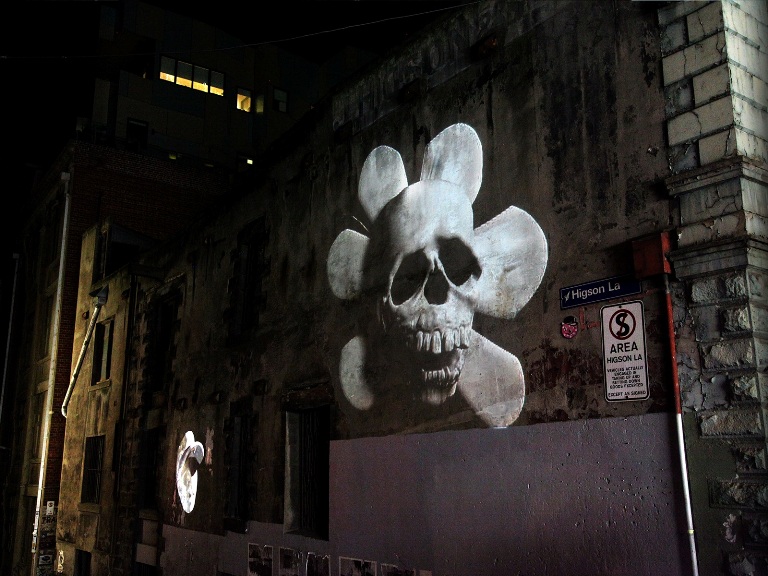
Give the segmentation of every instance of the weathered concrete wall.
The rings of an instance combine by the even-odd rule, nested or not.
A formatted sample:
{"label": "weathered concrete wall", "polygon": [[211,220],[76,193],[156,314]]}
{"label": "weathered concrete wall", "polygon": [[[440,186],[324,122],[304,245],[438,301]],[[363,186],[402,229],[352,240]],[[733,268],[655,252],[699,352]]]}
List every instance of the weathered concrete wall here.
{"label": "weathered concrete wall", "polygon": [[[243,570],[220,551],[234,542],[297,546],[339,556],[397,563],[404,535],[420,531],[408,546],[424,548],[412,565],[442,574],[491,573],[495,558],[506,569],[548,574],[551,557],[591,574],[681,573],[686,561],[676,538],[682,506],[671,455],[676,452],[668,431],[672,387],[663,295],[657,277],[644,280],[638,293],[618,299],[643,301],[649,388],[647,400],[607,402],[601,356],[601,300],[571,309],[561,309],[560,289],[595,280],[634,274],[631,240],[668,229],[674,216],[669,200],[658,187],[667,170],[657,14],[637,1],[612,4],[575,2],[484,3],[471,7],[335,97],[331,109],[322,109],[259,169],[254,191],[223,207],[209,222],[150,259],[181,294],[174,345],[174,381],[158,414],[165,426],[160,493],[165,551],[160,560],[166,574],[187,572],[195,561],[232,573]],[[366,181],[366,158],[382,144],[400,153],[406,183],[418,182],[429,143],[444,130],[459,123],[473,128],[479,142],[480,185],[471,207],[476,237],[499,222],[495,216],[524,210],[541,230],[546,247],[544,276],[524,275],[512,284],[527,296],[518,303],[513,292],[482,294],[473,325],[478,352],[467,352],[473,384],[437,407],[382,388],[348,388],[345,371],[357,370],[356,361],[376,355],[377,319],[366,290],[379,285],[335,284],[327,269],[334,242],[345,229],[350,243],[378,231],[377,208],[357,197],[361,180],[367,190],[392,177],[383,159]],[[283,521],[285,398],[327,385],[333,408],[330,541],[258,540],[258,534],[238,537],[225,530],[227,455],[226,420],[245,405],[251,416],[248,519],[262,524],[270,536]],[[532,266],[540,252],[526,252],[539,238],[529,220],[520,219],[486,243],[505,248],[481,261],[490,269],[501,260],[500,274]],[[489,396],[504,399],[505,368],[512,370],[519,361],[524,403],[512,430],[460,430],[492,427],[495,421],[476,407]],[[258,324],[233,340],[232,329],[246,250],[262,250],[256,293]],[[174,484],[180,442],[190,430],[205,451],[198,469],[195,509],[184,511]],[[394,385],[406,363],[396,353],[382,358],[373,376]],[[479,148],[444,148],[438,157],[462,176],[476,171],[460,162]],[[533,547],[517,555],[509,541],[522,526]],[[390,470],[402,483],[364,484],[356,478],[376,478]],[[138,331],[152,340],[145,328],[151,297],[139,306]],[[578,331],[573,339],[562,336],[562,323],[573,314]],[[254,222],[266,243],[244,242]],[[334,253],[350,271],[358,261],[343,251]],[[437,202],[422,213],[426,220],[446,209]],[[414,518],[392,518],[390,510],[411,511]],[[140,289],[155,290],[154,280],[140,279]],[[463,206],[442,221],[465,218]],[[422,482],[425,470],[434,483],[435,494]],[[559,502],[562,517],[545,519]],[[140,392],[143,375],[136,369],[133,382]],[[488,476],[505,479],[503,486],[487,482]],[[380,538],[398,525],[405,532]],[[338,298],[361,291],[362,300]],[[621,559],[605,551],[621,547]],[[403,437],[404,432],[436,433]]]}
{"label": "weathered concrete wall", "polygon": [[279,570],[279,548],[289,548],[305,560],[308,553],[329,557],[332,575],[338,572],[340,558],[352,558],[401,568],[435,574],[477,574],[668,575],[689,574],[689,557],[679,535],[684,528],[683,512],[679,506],[678,467],[668,447],[674,433],[671,417],[666,414],[594,420],[492,430],[475,430],[332,442],[331,469],[332,474],[330,540],[325,542],[283,533],[279,526],[250,522],[248,534],[219,536],[173,526],[163,527],[167,545],[162,568],[167,576],[217,570],[229,574],[246,574],[249,544],[272,547],[274,567]]}

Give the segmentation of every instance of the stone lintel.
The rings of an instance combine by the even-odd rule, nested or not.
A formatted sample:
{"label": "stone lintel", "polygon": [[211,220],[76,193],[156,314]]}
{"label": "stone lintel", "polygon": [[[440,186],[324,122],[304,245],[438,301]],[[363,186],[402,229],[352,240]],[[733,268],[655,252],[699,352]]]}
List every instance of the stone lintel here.
{"label": "stone lintel", "polygon": [[768,168],[755,162],[749,158],[741,156],[734,156],[671,176],[665,182],[670,195],[674,197],[736,178],[744,178],[768,185]]}
{"label": "stone lintel", "polygon": [[714,242],[703,245],[690,246],[669,252],[669,258],[673,265],[676,278],[683,280],[689,280],[702,276],[722,273],[732,270],[745,269],[749,267],[768,269],[768,245],[749,238],[739,238],[734,240]]}

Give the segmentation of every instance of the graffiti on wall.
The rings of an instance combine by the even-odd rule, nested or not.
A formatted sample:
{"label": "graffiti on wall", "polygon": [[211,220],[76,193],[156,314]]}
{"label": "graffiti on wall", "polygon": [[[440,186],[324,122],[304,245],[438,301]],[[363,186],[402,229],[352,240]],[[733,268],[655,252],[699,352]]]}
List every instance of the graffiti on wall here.
{"label": "graffiti on wall", "polygon": [[340,351],[339,378],[344,396],[355,409],[377,415],[393,429],[399,420],[407,426],[422,418],[447,418],[469,412],[484,426],[507,426],[516,420],[522,409],[525,390],[522,369],[518,358],[473,330],[475,313],[512,320],[538,288],[547,264],[547,241],[539,225],[527,212],[513,205],[479,227],[474,226],[473,204],[482,184],[483,155],[481,142],[474,128],[460,122],[445,129],[427,144],[419,181],[409,185],[400,152],[386,145],[377,146],[365,159],[359,180],[358,197],[368,221],[361,231],[345,229],[335,239],[328,254],[327,273],[333,294],[342,300],[359,301],[371,313]]}
{"label": "graffiti on wall", "polygon": [[201,442],[195,440],[194,432],[187,431],[179,444],[177,452],[176,469],[176,487],[178,496],[184,511],[190,513],[194,508],[197,494],[198,480],[198,475],[197,471],[203,459],[205,451]]}

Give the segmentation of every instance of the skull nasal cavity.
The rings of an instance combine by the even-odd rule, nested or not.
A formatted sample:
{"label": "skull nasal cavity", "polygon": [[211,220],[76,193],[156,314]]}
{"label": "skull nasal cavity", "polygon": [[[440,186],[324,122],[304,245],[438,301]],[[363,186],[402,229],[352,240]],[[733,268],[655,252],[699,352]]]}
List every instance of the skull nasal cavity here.
{"label": "skull nasal cavity", "polygon": [[430,272],[424,290],[424,295],[427,301],[431,304],[437,305],[445,303],[447,301],[449,285],[441,271],[435,270],[436,271]]}

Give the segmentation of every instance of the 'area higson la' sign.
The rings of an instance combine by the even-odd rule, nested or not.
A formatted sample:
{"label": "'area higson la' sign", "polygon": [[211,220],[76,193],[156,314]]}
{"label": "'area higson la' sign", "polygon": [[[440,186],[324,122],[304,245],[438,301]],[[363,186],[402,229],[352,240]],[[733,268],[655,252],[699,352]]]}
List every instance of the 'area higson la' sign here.
{"label": "'area higson la' sign", "polygon": [[607,401],[643,400],[649,398],[643,304],[640,300],[616,305],[604,306],[601,310],[602,338],[603,342],[603,362],[605,381],[605,397]]}

